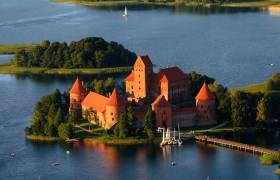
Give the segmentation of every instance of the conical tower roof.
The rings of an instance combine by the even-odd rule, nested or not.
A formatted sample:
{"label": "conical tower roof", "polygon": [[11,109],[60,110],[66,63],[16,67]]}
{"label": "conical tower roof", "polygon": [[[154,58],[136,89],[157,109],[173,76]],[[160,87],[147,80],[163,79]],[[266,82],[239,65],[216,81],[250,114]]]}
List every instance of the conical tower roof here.
{"label": "conical tower roof", "polygon": [[85,90],[83,86],[81,80],[80,82],[79,78],[77,78],[74,84],[70,90],[70,93],[77,94],[81,94],[85,93]]}
{"label": "conical tower roof", "polygon": [[117,91],[117,87],[116,89],[115,87],[111,95],[107,104],[107,105],[112,106],[120,106],[125,105],[126,102],[124,98],[119,95]]}
{"label": "conical tower roof", "polygon": [[204,82],[203,86],[202,87],[196,97],[196,100],[211,100],[215,99],[215,98],[214,94],[210,91],[206,83]]}

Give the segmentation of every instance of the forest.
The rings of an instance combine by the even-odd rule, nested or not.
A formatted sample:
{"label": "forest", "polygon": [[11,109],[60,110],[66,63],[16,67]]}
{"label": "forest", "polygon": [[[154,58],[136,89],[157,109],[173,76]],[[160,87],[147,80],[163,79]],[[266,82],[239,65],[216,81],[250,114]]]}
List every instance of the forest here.
{"label": "forest", "polygon": [[133,65],[136,59],[136,54],[126,49],[120,44],[116,42],[108,42],[101,38],[97,37],[88,37],[75,42],[74,41],[69,44],[62,42],[52,42],[45,40],[39,45],[34,48],[30,49],[24,49],[17,52],[13,61],[12,60],[12,64],[19,67],[34,67],[57,68],[99,68],[116,67],[129,66]]}

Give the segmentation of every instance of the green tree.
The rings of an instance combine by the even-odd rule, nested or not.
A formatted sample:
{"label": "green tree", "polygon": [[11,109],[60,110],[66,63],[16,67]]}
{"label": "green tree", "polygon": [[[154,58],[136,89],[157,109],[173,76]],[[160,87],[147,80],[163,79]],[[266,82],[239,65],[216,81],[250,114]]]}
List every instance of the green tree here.
{"label": "green tree", "polygon": [[51,104],[50,108],[49,109],[47,117],[48,123],[50,125],[54,123],[54,119],[57,113],[55,104]]}
{"label": "green tree", "polygon": [[262,123],[260,124],[265,124],[270,123],[268,122],[272,120],[271,112],[270,114],[270,108],[272,108],[271,105],[271,100],[270,96],[265,96],[258,102],[257,109],[257,116],[256,118],[257,122]]}
{"label": "green tree", "polygon": [[231,113],[231,98],[230,93],[229,93],[227,88],[223,87],[222,85],[215,82],[214,83],[209,85],[210,90],[215,94],[216,100],[216,104],[217,114],[219,118],[219,120],[225,120],[230,119]]}
{"label": "green tree", "polygon": [[153,109],[150,107],[147,112],[144,119],[145,119],[144,123],[144,127],[145,131],[147,134],[147,136],[151,139],[153,139],[155,135],[156,131],[156,125],[155,112],[151,110]]}
{"label": "green tree", "polygon": [[58,134],[60,138],[65,139],[71,138],[73,137],[73,133],[72,126],[68,123],[61,123],[58,128]]}
{"label": "green tree", "polygon": [[53,123],[55,127],[58,127],[63,121],[63,116],[61,108],[59,108],[55,116]]}
{"label": "green tree", "polygon": [[127,116],[128,130],[130,135],[136,134],[135,133],[137,126],[137,118],[135,114],[135,112],[132,106],[128,106],[127,109]]}
{"label": "green tree", "polygon": [[129,136],[129,132],[128,127],[129,126],[127,121],[128,119],[127,115],[126,113],[122,113],[122,115],[121,113],[119,117],[118,130],[118,137],[123,138],[125,138]]}
{"label": "green tree", "polygon": [[256,113],[257,103],[260,98],[261,95],[259,94],[252,94],[239,91],[236,91],[232,97],[231,102],[231,111],[232,109],[231,116],[232,122],[235,127],[240,127],[244,126],[248,127],[250,126],[254,126],[256,122]]}

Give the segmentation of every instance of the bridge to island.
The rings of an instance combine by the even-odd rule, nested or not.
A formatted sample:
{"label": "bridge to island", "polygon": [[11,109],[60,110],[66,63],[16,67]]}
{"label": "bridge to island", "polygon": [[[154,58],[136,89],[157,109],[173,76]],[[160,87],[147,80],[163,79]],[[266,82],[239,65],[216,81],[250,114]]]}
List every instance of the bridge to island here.
{"label": "bridge to island", "polygon": [[233,141],[231,141],[219,138],[211,137],[203,135],[199,135],[201,136],[194,136],[194,139],[200,142],[203,142],[212,144],[216,145],[233,149],[241,151],[249,152],[259,154],[261,155],[266,154],[275,155],[275,156],[279,155],[279,153],[278,151],[269,149],[256,146],[246,144]]}

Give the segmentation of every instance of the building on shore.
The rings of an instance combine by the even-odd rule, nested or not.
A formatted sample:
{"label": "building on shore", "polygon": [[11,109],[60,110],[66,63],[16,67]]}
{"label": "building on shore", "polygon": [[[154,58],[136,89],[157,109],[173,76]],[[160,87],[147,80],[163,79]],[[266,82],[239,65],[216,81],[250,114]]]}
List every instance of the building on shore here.
{"label": "building on shore", "polygon": [[216,113],[215,96],[209,89],[206,83],[204,83],[196,97],[192,98],[190,91],[190,77],[179,68],[177,66],[160,69],[156,74],[153,70],[153,64],[148,56],[138,56],[132,71],[125,79],[125,96],[121,96],[118,92],[117,88],[115,88],[109,97],[104,96],[94,92],[87,92],[84,88],[83,84],[78,78],[75,82],[73,86],[70,90],[70,106],[69,111],[82,113],[84,117],[90,121],[103,127],[106,129],[110,129],[117,124],[119,115],[125,111],[127,105],[132,104],[135,106],[135,113],[139,122],[139,126],[143,125],[145,113],[150,106],[156,115],[156,125],[159,127],[175,127],[178,123],[183,127],[216,124]]}

